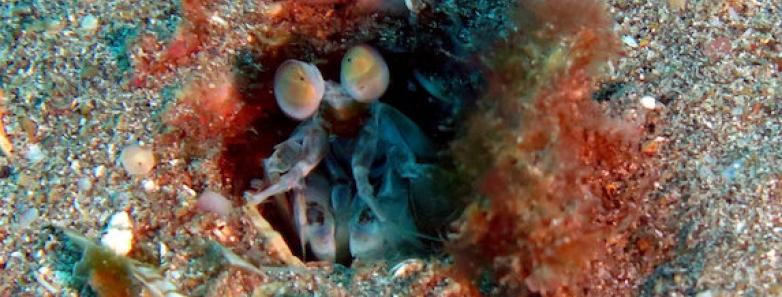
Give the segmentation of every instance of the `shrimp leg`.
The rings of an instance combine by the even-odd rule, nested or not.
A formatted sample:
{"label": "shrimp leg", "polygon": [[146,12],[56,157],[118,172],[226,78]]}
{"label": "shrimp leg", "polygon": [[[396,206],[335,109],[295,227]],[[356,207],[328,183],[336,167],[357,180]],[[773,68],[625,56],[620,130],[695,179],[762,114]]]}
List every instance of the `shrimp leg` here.
{"label": "shrimp leg", "polygon": [[419,159],[430,159],[434,157],[434,150],[432,145],[429,140],[415,123],[399,111],[391,106],[382,103],[378,103],[375,109],[379,122],[381,141],[389,146],[388,155],[393,158],[393,163],[402,177],[413,179],[420,178],[425,171],[422,166],[418,163]]}
{"label": "shrimp leg", "polygon": [[272,185],[260,192],[245,194],[248,204],[256,205],[264,201],[269,197],[289,191],[295,188],[300,188],[303,180],[321,161],[326,154],[328,145],[328,135],[318,121],[308,121],[297,129],[291,138],[275,147],[276,151],[270,158],[264,161],[265,171]]}
{"label": "shrimp leg", "polygon": [[375,159],[379,142],[379,118],[372,109],[370,112],[370,120],[365,124],[356,141],[351,161],[351,168],[358,196],[369,208],[380,221],[386,221],[386,216],[380,210],[377,200],[374,194],[374,189],[370,182],[369,177],[372,164]]}
{"label": "shrimp leg", "polygon": [[331,193],[331,186],[328,180],[323,176],[317,173],[313,173],[306,178],[306,186],[301,189],[294,190],[294,218],[298,232],[303,252],[305,251],[308,244],[319,259],[329,261],[335,261],[340,246],[336,240],[335,234],[337,226],[333,210],[329,204]]}

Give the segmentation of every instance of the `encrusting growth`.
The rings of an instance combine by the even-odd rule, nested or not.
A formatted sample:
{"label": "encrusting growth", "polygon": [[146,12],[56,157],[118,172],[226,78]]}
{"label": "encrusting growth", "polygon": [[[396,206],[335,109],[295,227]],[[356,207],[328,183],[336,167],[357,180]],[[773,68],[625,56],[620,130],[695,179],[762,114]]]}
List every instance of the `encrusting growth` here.
{"label": "encrusting growth", "polygon": [[454,140],[453,153],[463,173],[475,181],[473,195],[476,201],[466,210],[461,222],[459,236],[447,246],[455,257],[457,272],[475,277],[475,273],[489,273],[507,294],[525,296],[533,292],[548,296],[579,296],[589,291],[589,279],[597,273],[591,265],[605,254],[607,242],[625,236],[638,218],[635,205],[648,190],[649,178],[643,176],[644,160],[639,149],[642,129],[632,122],[608,117],[591,97],[594,79],[608,56],[615,51],[615,41],[602,5],[596,1],[531,1],[521,6],[539,24],[525,29],[497,47],[494,53],[487,55],[493,85],[465,124],[464,136]]}

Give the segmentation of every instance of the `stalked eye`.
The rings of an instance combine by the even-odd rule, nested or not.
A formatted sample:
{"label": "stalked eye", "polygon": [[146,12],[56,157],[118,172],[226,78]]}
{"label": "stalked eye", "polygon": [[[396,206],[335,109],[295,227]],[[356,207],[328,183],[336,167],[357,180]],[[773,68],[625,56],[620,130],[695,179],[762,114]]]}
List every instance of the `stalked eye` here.
{"label": "stalked eye", "polygon": [[274,93],[278,105],[286,115],[299,120],[305,119],[311,116],[318,108],[324,94],[325,88],[325,83],[321,74],[317,67],[308,63],[296,60],[287,60],[280,65],[275,73],[274,88]]}
{"label": "stalked eye", "polygon": [[383,58],[378,51],[367,45],[358,45],[348,50],[343,58],[341,65],[341,84],[345,91],[353,98],[358,101],[366,103],[376,100],[385,92],[389,84],[389,70],[387,65]]}

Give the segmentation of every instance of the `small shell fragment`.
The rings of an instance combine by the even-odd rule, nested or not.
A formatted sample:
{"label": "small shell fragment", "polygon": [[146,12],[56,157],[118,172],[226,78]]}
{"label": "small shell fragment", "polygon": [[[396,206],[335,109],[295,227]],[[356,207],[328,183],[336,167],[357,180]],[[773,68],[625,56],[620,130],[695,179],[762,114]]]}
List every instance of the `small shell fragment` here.
{"label": "small shell fragment", "polygon": [[154,180],[148,179],[144,179],[141,184],[144,191],[149,193],[157,191],[159,188],[157,184]]}
{"label": "small shell fragment", "polygon": [[216,14],[210,17],[210,22],[219,26],[224,27],[228,27],[229,25],[227,21],[218,15]]}
{"label": "small shell fragment", "polygon": [[4,124],[3,119],[5,112],[3,105],[6,99],[5,97],[4,90],[0,88],[0,151],[8,158],[13,158],[13,146],[6,133]]}
{"label": "small shell fragment", "polygon": [[687,1],[685,0],[668,0],[668,5],[673,12],[680,12],[685,10],[687,6]]}
{"label": "small shell fragment", "polygon": [[651,110],[655,109],[657,106],[657,100],[653,97],[649,96],[645,96],[640,99],[640,104],[645,108]]}
{"label": "small shell fragment", "polygon": [[96,32],[97,31],[100,24],[99,20],[93,15],[87,15],[81,19],[80,26],[80,30],[86,34],[92,34]]}
{"label": "small shell fragment", "polygon": [[422,270],[424,267],[424,262],[419,259],[408,259],[403,261],[392,267],[390,273],[394,279],[410,277],[412,274]]}
{"label": "small shell fragment", "polygon": [[639,45],[635,38],[631,36],[627,35],[626,35],[622,37],[622,40],[625,45],[629,47],[634,48],[638,47]]}
{"label": "small shell fragment", "polygon": [[272,2],[274,3],[269,3],[263,4],[261,10],[264,16],[271,19],[271,18],[275,18],[281,15],[284,11],[284,7],[282,2]]}
{"label": "small shell fragment", "polygon": [[31,164],[36,164],[44,160],[47,156],[46,152],[42,149],[40,145],[36,144],[31,144],[33,145],[30,145],[25,153],[25,156]]}
{"label": "small shell fragment", "polygon": [[219,193],[209,190],[207,190],[199,195],[196,205],[199,210],[216,213],[224,217],[228,217],[232,209],[232,205],[230,200],[229,200]]}
{"label": "small shell fragment", "polygon": [[107,226],[105,234],[101,238],[101,244],[110,249],[119,255],[127,255],[132,248],[133,232],[133,228],[129,214],[124,211],[112,215]]}
{"label": "small shell fragment", "polygon": [[32,223],[38,219],[40,215],[38,210],[37,209],[33,207],[28,209],[21,214],[16,223],[16,227],[23,229],[29,228]]}
{"label": "small shell fragment", "polygon": [[0,149],[6,157],[11,158],[13,157],[13,147],[12,143],[9,139],[5,131],[4,125],[2,121],[2,114],[0,114]]}

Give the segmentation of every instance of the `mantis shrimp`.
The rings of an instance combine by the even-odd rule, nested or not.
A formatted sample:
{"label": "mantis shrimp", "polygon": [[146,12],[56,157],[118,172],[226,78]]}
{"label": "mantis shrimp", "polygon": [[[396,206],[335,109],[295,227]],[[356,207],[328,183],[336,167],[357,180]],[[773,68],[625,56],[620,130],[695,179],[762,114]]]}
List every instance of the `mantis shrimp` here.
{"label": "mantis shrimp", "polygon": [[263,161],[264,173],[269,185],[263,190],[245,195],[249,205],[256,205],[265,201],[270,197],[292,192],[293,218],[303,247],[309,246],[318,259],[329,261],[345,260],[351,257],[370,259],[381,258],[408,248],[414,249],[420,246],[419,237],[412,211],[411,199],[426,199],[411,192],[411,184],[427,183],[431,171],[437,166],[425,163],[435,158],[432,144],[416,124],[394,107],[378,101],[389,85],[389,68],[378,51],[367,45],[358,45],[348,50],[342,60],[340,82],[325,81],[317,67],[304,61],[288,60],[280,65],[275,74],[274,93],[279,107],[289,117],[303,121],[288,139],[276,145],[273,154]]}

